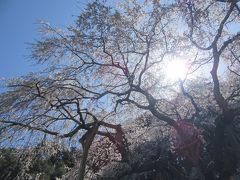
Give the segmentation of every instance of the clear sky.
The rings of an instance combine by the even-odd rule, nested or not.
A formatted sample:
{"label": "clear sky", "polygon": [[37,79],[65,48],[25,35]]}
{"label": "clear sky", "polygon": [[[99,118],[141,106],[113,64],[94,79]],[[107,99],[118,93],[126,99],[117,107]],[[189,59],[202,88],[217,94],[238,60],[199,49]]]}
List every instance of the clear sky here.
{"label": "clear sky", "polygon": [[0,78],[9,78],[18,76],[23,75],[27,73],[32,71],[36,71],[39,67],[33,66],[33,61],[26,57],[30,55],[29,45],[26,43],[30,43],[39,38],[37,31],[39,25],[35,23],[40,20],[48,21],[51,25],[62,28],[66,25],[73,24],[76,17],[84,8],[88,0],[0,0]]}
{"label": "clear sky", "polygon": [[[0,80],[2,77],[9,78],[19,76],[27,73],[32,71],[36,71],[39,67],[33,65],[33,61],[26,57],[30,55],[29,45],[26,43],[30,43],[39,38],[37,31],[39,25],[35,23],[40,19],[42,20],[50,22],[51,25],[58,27],[63,28],[67,25],[72,24],[76,18],[84,8],[86,4],[89,0],[0,0]],[[238,30],[239,26],[237,27],[229,27],[233,30]]]}

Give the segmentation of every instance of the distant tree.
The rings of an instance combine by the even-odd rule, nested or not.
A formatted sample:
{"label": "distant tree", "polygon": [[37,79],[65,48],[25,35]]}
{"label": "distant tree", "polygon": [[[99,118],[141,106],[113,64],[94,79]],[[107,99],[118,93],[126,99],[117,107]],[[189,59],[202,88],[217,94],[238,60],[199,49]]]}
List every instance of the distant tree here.
{"label": "distant tree", "polygon": [[20,171],[20,166],[18,160],[17,152],[12,149],[8,148],[10,149],[1,149],[0,152],[1,152],[0,159],[0,171],[1,173],[0,178],[3,179],[12,179],[16,178],[16,177]]}
{"label": "distant tree", "polygon": [[[215,178],[226,179],[236,172],[239,161],[239,99],[239,43],[240,33],[233,30],[239,23],[240,17],[239,5],[235,2],[223,4],[216,1],[174,1],[165,4],[160,1],[145,1],[142,3],[134,0],[122,2],[117,9],[106,5],[99,0],[87,5],[85,10],[78,18],[74,26],[70,26],[63,30],[56,29],[44,22],[41,29],[43,38],[32,45],[32,58],[38,62],[47,64],[47,68],[44,72],[30,74],[19,78],[8,80],[5,85],[10,89],[0,95],[0,122],[1,140],[6,144],[11,138],[16,143],[19,137],[28,138],[30,133],[41,132],[36,136],[31,136],[35,141],[46,135],[80,141],[83,147],[83,153],[79,175],[79,179],[84,179],[85,169],[89,148],[94,141],[96,135],[104,136],[115,145],[121,155],[122,160],[129,161],[128,145],[121,124],[128,116],[134,117],[136,113],[148,112],[174,130],[173,136],[178,140],[178,145],[174,147],[177,154],[185,159],[189,167],[193,166],[201,170],[201,154],[206,147],[211,160],[218,173]],[[176,57],[181,61],[187,61],[188,70],[184,79],[175,81],[168,80],[164,71],[168,63],[173,62]],[[214,130],[208,146],[200,137],[200,130],[207,126]],[[226,73],[220,80],[218,74],[220,63],[226,64]],[[204,75],[209,65],[212,67],[210,75]],[[234,159],[226,163],[223,159]],[[211,116],[212,120],[207,118]]]}
{"label": "distant tree", "polygon": [[[52,143],[44,143],[44,145],[40,145],[36,147],[28,149],[12,148],[5,148],[0,150],[1,154],[0,159],[0,171],[1,173],[0,178],[4,180],[19,179],[37,179],[42,178],[47,180],[53,179],[60,178],[71,168],[75,165],[74,155],[73,151],[68,150],[60,148],[60,146],[57,146]],[[53,147],[48,146],[52,145]]]}

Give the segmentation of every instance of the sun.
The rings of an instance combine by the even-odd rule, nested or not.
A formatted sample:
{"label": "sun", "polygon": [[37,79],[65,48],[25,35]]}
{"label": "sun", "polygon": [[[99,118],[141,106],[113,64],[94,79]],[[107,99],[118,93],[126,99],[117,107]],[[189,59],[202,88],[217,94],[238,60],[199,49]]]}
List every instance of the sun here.
{"label": "sun", "polygon": [[165,71],[166,77],[167,79],[173,81],[182,80],[186,77],[188,70],[187,66],[184,61],[179,60],[175,60],[170,62],[166,65],[166,67]]}

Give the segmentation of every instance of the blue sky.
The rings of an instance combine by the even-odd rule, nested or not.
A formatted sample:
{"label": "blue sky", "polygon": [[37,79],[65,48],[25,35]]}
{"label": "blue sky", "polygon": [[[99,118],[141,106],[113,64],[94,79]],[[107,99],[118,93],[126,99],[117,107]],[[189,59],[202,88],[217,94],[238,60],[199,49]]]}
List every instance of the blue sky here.
{"label": "blue sky", "polygon": [[26,57],[30,55],[29,45],[26,43],[30,43],[39,38],[37,31],[39,26],[36,22],[41,19],[50,22],[51,25],[62,28],[66,25],[73,24],[76,17],[84,8],[84,6],[87,2],[87,0],[0,0],[0,68],[0,77],[9,78],[18,76],[23,75],[27,73],[32,71],[36,71],[39,67],[33,65],[33,61]]}
{"label": "blue sky", "polygon": [[[37,30],[39,26],[36,22],[41,19],[50,22],[54,26],[58,27],[63,28],[67,25],[72,24],[76,18],[77,15],[84,9],[85,5],[89,0],[0,0],[0,68],[0,77],[9,78],[18,76],[23,75],[29,72],[38,70],[40,66],[34,66],[34,62],[27,58],[30,54],[29,46],[27,43],[33,42],[37,39],[39,39],[39,34],[38,36]],[[237,27],[229,27],[233,30],[238,30],[239,26]]]}

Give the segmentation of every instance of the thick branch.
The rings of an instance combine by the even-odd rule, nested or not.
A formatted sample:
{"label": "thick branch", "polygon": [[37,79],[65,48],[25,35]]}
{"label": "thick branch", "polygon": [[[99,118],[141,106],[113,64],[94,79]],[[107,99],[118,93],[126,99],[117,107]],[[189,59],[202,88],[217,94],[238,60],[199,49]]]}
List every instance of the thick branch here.
{"label": "thick branch", "polygon": [[199,113],[200,111],[198,107],[196,102],[194,100],[193,96],[192,96],[187,92],[186,91],[184,88],[183,83],[184,82],[180,81],[180,85],[183,95],[190,99],[191,102],[195,109],[195,113],[194,116],[199,116]]}
{"label": "thick branch", "polygon": [[219,54],[220,54],[226,49],[228,45],[239,39],[240,39],[240,32],[231,38],[225,41],[219,50]]}
{"label": "thick branch", "polygon": [[223,111],[227,111],[228,107],[227,103],[224,98],[220,91],[220,87],[217,73],[219,64],[219,54],[218,54],[216,45],[214,45],[213,50],[213,55],[214,59],[213,66],[211,72],[212,77],[214,85],[214,96],[216,101],[219,106]]}
{"label": "thick branch", "polygon": [[217,35],[215,37],[213,42],[212,43],[212,51],[214,60],[213,65],[211,72],[212,77],[214,85],[214,96],[219,106],[223,111],[223,112],[227,112],[228,110],[228,106],[226,101],[220,91],[220,87],[217,73],[218,69],[221,52],[226,48],[229,43],[235,39],[233,38],[225,42],[219,52],[218,49],[217,44],[220,37],[221,37],[224,25],[231,14],[235,6],[235,3],[231,3],[230,7],[226,15],[223,20],[222,20],[218,29]]}
{"label": "thick branch", "polygon": [[223,28],[225,24],[232,12],[235,6],[235,5],[234,1],[233,3],[231,3],[230,7],[226,15],[223,19],[220,24],[216,35],[212,43],[212,46],[214,46],[218,43],[217,42],[221,36],[223,31]]}

